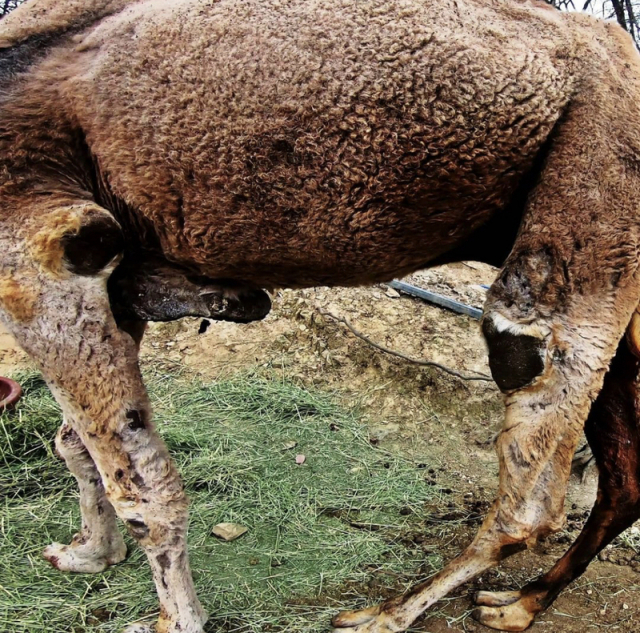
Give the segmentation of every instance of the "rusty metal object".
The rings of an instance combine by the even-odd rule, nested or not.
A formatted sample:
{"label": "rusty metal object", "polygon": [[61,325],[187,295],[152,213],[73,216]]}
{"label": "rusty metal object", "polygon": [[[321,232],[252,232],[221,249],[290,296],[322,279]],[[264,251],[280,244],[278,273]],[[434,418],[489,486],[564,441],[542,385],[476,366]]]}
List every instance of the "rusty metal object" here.
{"label": "rusty metal object", "polygon": [[22,395],[22,389],[18,383],[6,377],[0,377],[0,412],[12,409],[20,399]]}

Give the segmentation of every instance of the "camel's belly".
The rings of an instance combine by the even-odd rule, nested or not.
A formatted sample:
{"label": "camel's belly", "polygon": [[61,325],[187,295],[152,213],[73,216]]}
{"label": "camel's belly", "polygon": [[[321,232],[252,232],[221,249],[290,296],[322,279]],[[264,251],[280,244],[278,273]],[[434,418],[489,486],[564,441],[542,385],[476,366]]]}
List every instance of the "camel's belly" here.
{"label": "camel's belly", "polygon": [[[115,193],[152,224],[167,256],[205,268],[207,274],[289,285],[358,282],[418,266],[455,244],[506,202],[567,103],[570,91],[567,78],[554,55],[564,41],[542,12],[539,33],[531,40],[531,22],[522,32],[512,13],[500,15],[500,3],[467,3],[468,19],[461,24],[453,2],[376,0],[273,3],[225,0],[215,3],[182,0],[175,14],[137,16],[133,36],[108,33],[87,57],[87,73],[71,81],[79,96],[72,106]],[[160,42],[180,43],[170,53]]]}
{"label": "camel's belly", "polygon": [[[181,228],[181,243],[164,253],[170,258],[195,267],[208,277],[241,280],[257,287],[285,286],[300,287],[323,285],[355,285],[383,281],[415,271],[462,243],[508,201],[520,178],[515,174],[492,187],[491,193],[484,196],[451,197],[442,195],[442,187],[437,186],[417,200],[411,200],[408,192],[405,204],[388,203],[383,196],[360,207],[331,205],[313,214],[303,209],[279,209],[255,207],[236,218],[222,210],[211,217],[211,222],[200,221],[192,227],[187,219]],[[203,224],[208,232],[199,234]]]}

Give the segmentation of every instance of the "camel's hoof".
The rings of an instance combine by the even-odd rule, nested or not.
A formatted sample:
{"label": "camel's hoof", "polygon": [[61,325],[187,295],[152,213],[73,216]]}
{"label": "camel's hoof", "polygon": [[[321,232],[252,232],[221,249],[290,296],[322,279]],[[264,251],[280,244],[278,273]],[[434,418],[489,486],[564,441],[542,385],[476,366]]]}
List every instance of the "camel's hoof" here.
{"label": "camel's hoof", "polygon": [[477,606],[499,607],[511,605],[519,600],[521,596],[520,591],[511,591],[497,592],[479,591],[473,596],[473,601]]}
{"label": "camel's hoof", "polygon": [[487,627],[503,631],[524,631],[534,622],[535,614],[528,611],[525,607],[522,600],[518,600],[515,602],[502,606],[491,607],[487,606],[480,606],[473,611],[472,616],[477,621]]}
{"label": "camel's hoof", "polygon": [[183,621],[176,622],[160,618],[156,624],[152,624],[145,622],[139,622],[131,624],[124,629],[123,633],[203,633],[203,626],[207,619],[205,615],[200,614],[187,623]]}
{"label": "camel's hoof", "polygon": [[124,560],[127,552],[124,542],[114,547],[113,551],[107,555],[96,555],[95,551],[84,545],[67,545],[56,543],[49,545],[43,552],[43,556],[52,566],[61,571],[79,573],[100,573],[111,565],[116,564]]}
{"label": "camel's hoof", "polygon": [[[205,624],[208,617],[199,604],[191,606],[196,608],[188,609],[182,616],[175,619],[162,616],[162,607],[161,609],[161,615],[154,629],[154,633],[203,633]],[[147,633],[147,630],[142,629],[140,633]],[[138,633],[137,630],[132,633]]]}
{"label": "camel's hoof", "polygon": [[400,627],[391,625],[390,618],[382,609],[382,604],[362,610],[356,611],[345,611],[340,613],[333,618],[332,624],[335,627],[333,633],[396,633],[405,629]]}
{"label": "camel's hoof", "polygon": [[335,616],[332,621],[333,626],[337,628],[342,628],[351,627],[369,622],[374,619],[381,613],[381,605],[377,605],[363,610],[351,611],[345,611],[341,612]]}
{"label": "camel's hoof", "polygon": [[128,626],[124,629],[122,633],[155,633],[155,627],[147,623],[137,622],[139,623],[134,623]]}

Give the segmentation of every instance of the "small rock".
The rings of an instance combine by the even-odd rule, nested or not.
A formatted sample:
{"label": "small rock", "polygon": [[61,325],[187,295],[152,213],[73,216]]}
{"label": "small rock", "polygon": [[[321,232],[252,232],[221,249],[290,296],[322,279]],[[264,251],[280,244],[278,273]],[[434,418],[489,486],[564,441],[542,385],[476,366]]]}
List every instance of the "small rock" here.
{"label": "small rock", "polygon": [[388,297],[393,298],[398,298],[401,296],[399,292],[393,288],[392,287],[388,287],[385,291],[385,295]]}
{"label": "small rock", "polygon": [[306,460],[306,456],[303,454],[298,454],[297,456],[296,454],[295,460],[296,464],[300,465],[304,464]]}
{"label": "small rock", "polygon": [[216,536],[228,542],[238,539],[248,531],[248,528],[239,524],[233,523],[220,523],[212,528],[212,533]]}

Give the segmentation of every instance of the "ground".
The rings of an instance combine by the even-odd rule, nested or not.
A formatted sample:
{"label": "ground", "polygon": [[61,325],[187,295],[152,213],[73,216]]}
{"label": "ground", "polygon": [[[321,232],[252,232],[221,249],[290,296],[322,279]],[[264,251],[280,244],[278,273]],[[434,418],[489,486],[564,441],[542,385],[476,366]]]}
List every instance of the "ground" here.
{"label": "ground", "polygon": [[[467,544],[478,526],[498,481],[493,441],[502,420],[501,396],[491,381],[467,381],[378,352],[328,315],[345,318],[359,331],[377,343],[415,358],[433,360],[465,374],[490,374],[478,321],[436,308],[380,285],[371,288],[282,291],[275,296],[273,313],[263,322],[243,326],[213,322],[203,333],[200,319],[150,326],[141,351],[159,426],[183,471],[193,504],[190,543],[197,584],[212,618],[208,631],[323,631],[333,610],[383,599],[432,574]],[[7,334],[0,334],[0,374],[18,373],[28,390],[20,410],[0,417],[0,496],[8,499],[0,515],[0,629],[18,632],[52,631],[47,609],[62,614],[57,630],[78,632],[115,631],[123,619],[153,614],[154,596],[148,580],[136,577],[143,560],[137,551],[125,563],[96,577],[67,577],[48,569],[37,553],[49,538],[70,538],[77,517],[73,483],[50,452],[59,414],[26,359]],[[640,530],[633,528],[602,555],[536,624],[534,630],[572,633],[586,630],[635,632],[640,602]],[[583,479],[573,476],[567,502],[567,528],[531,552],[521,553],[432,609],[414,630],[424,633],[487,631],[470,618],[470,592],[477,588],[516,588],[553,564],[579,532],[595,495],[595,472],[589,469]],[[411,281],[481,308],[484,294],[481,284],[491,283],[496,270],[476,263],[463,263],[419,273]],[[210,534],[213,524],[229,520],[249,526],[249,533],[232,543],[222,543]],[[295,456],[305,454],[305,464],[296,464]]]}

